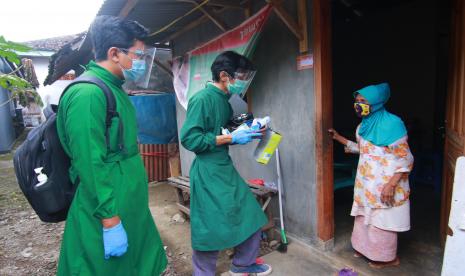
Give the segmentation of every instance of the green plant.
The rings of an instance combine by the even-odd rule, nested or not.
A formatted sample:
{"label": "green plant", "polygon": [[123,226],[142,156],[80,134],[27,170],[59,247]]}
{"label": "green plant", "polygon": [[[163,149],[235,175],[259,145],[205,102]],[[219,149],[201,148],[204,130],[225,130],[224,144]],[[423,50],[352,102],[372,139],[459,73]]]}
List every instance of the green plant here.
{"label": "green plant", "polygon": [[33,89],[19,89],[15,88],[13,89],[12,90],[12,97],[17,99],[19,103],[23,106],[29,106],[31,102],[32,103],[36,103],[40,106],[43,107],[43,103],[41,98],[39,94]]}
{"label": "green plant", "polygon": [[0,56],[7,58],[9,61],[14,63],[18,65],[22,64],[21,63],[20,59],[16,53],[17,52],[27,52],[31,50],[31,48],[25,45],[9,41],[8,41],[2,36],[0,36]]}
{"label": "green plant", "polygon": [[28,46],[6,40],[3,36],[0,36],[0,56],[17,65],[18,67],[12,72],[6,74],[0,72],[0,87],[7,89],[12,92],[12,96],[18,99],[22,106],[28,106],[31,101],[35,102],[41,106],[43,106],[42,100],[38,94],[29,82],[22,78],[16,75],[17,73],[22,67],[20,59],[16,52],[27,52],[32,49]]}

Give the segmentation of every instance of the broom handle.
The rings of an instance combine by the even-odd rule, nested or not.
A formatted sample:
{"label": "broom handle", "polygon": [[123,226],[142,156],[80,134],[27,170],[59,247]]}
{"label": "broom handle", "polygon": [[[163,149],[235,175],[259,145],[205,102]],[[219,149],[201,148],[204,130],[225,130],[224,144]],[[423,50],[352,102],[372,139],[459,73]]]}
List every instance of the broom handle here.
{"label": "broom handle", "polygon": [[281,230],[284,230],[283,210],[282,201],[282,192],[283,190],[281,178],[281,170],[280,161],[279,150],[277,147],[276,152],[277,170],[278,182],[278,186],[279,202],[280,220],[281,226]]}

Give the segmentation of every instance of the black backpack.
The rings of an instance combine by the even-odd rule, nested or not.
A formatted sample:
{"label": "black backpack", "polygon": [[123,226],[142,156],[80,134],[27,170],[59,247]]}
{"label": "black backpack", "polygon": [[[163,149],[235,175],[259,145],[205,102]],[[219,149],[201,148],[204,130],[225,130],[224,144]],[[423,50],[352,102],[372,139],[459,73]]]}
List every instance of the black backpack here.
{"label": "black backpack", "polygon": [[[69,177],[70,159],[62,147],[57,131],[56,118],[58,106],[49,106],[44,112],[46,115],[46,121],[34,129],[28,134],[27,138],[14,154],[14,164],[16,176],[21,189],[30,204],[41,220],[45,222],[58,222],[66,220],[67,214],[79,182],[79,176],[73,185]],[[107,147],[109,150],[109,129],[113,118],[120,116],[116,110],[116,99],[108,86],[101,80],[92,76],[81,76],[68,85],[63,92],[60,100],[70,87],[79,83],[88,83],[96,85],[104,92],[107,104],[106,115],[106,132],[105,132]],[[35,169],[43,167],[42,171],[49,179],[42,185],[36,185],[39,183]],[[121,150],[123,146],[121,142],[122,132],[122,125],[120,119],[119,134],[119,146]]]}

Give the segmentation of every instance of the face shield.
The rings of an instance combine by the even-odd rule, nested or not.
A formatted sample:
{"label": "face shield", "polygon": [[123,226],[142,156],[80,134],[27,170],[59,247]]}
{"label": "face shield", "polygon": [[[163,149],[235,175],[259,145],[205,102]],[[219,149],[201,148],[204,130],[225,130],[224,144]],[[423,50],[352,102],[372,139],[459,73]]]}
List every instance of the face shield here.
{"label": "face shield", "polygon": [[131,51],[127,49],[119,49],[127,55],[131,54],[132,58],[132,67],[127,69],[123,68],[122,69],[125,80],[125,86],[133,88],[147,88],[149,83],[153,64],[156,52],[156,48],[147,48],[144,50],[137,50]]}
{"label": "face shield", "polygon": [[234,75],[234,83],[229,83],[228,86],[228,91],[232,94],[236,94],[240,97],[243,98],[245,95],[256,73],[256,71],[248,70],[238,70]]}

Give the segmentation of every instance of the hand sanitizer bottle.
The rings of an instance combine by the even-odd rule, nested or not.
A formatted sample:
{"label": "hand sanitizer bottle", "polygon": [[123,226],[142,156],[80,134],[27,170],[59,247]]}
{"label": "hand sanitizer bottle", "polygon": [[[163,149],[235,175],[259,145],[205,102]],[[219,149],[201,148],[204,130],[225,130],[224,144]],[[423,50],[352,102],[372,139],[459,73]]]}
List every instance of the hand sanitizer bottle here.
{"label": "hand sanitizer bottle", "polygon": [[38,183],[32,187],[36,195],[35,200],[37,205],[40,206],[41,212],[46,213],[54,213],[62,210],[65,203],[65,196],[60,186],[53,182],[46,174],[42,172],[43,167],[39,167],[34,170],[37,176]]}
{"label": "hand sanitizer bottle", "polygon": [[42,172],[43,168],[44,167],[39,167],[34,170],[37,175],[38,184],[35,185],[37,186],[35,187],[44,185],[46,183],[48,179],[47,175]]}

